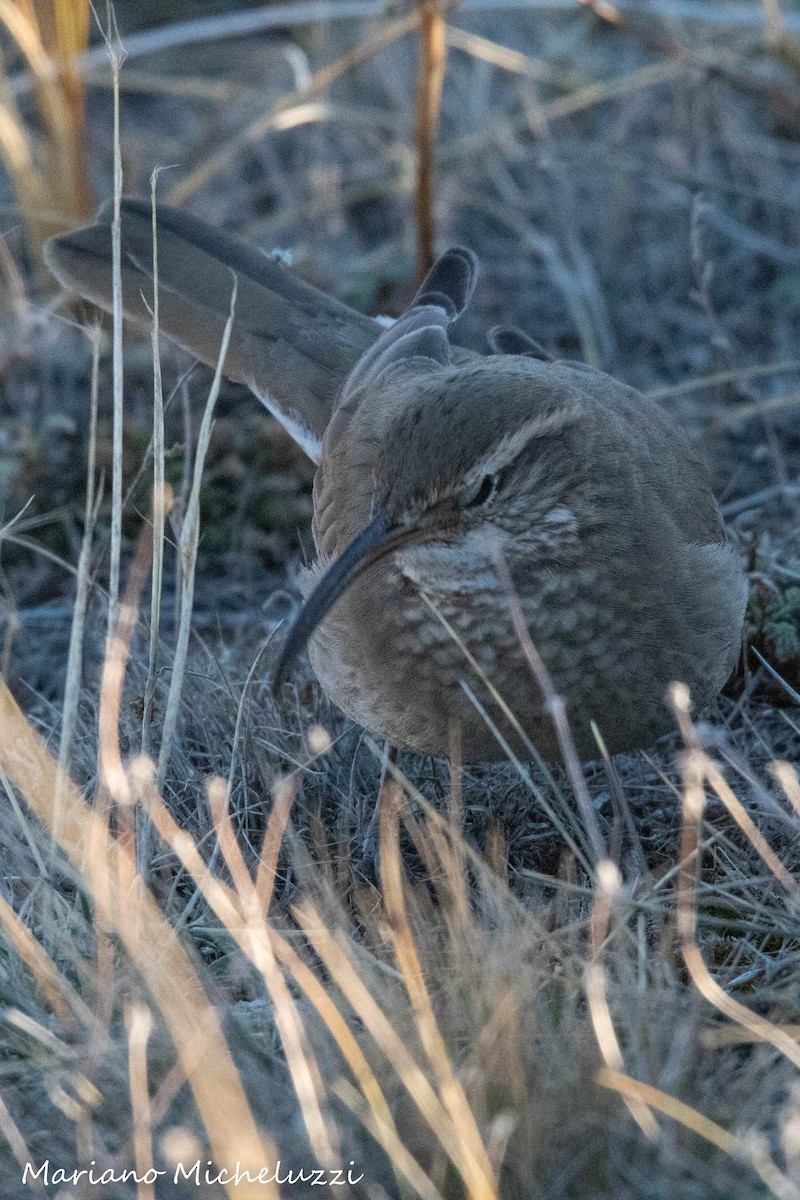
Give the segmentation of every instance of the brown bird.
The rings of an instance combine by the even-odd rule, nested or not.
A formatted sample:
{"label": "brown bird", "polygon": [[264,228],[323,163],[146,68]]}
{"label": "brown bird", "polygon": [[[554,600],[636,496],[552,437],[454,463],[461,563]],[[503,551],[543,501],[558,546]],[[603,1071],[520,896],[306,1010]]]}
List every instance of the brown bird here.
{"label": "brown bird", "polygon": [[[239,294],[225,373],[250,387],[318,465],[314,486],[314,536],[319,558],[301,577],[306,603],[287,638],[277,673],[281,679],[306,640],[315,672],[330,697],[354,719],[399,746],[446,756],[458,728],[464,760],[485,761],[505,756],[478,705],[482,705],[503,736],[513,736],[485,681],[491,682],[545,760],[559,756],[553,726],[521,649],[497,569],[503,558],[532,639],[565,703],[579,755],[596,758],[595,720],[611,753],[646,746],[671,726],[665,698],[670,682],[684,681],[701,707],[724,685],[739,652],[746,593],[744,570],[729,544],[704,468],[690,442],[654,402],[614,378],[580,364],[548,360],[536,344],[514,329],[493,330],[484,358],[452,347],[447,333],[472,294],[478,265],[469,250],[450,249],[437,261],[410,308],[388,329],[300,281],[281,263],[178,211],[162,208],[157,216],[161,330],[208,364],[216,361],[236,274]],[[111,212],[105,208],[94,225],[50,241],[45,258],[60,282],[106,309],[111,307]],[[150,202],[123,202],[122,259],[125,313],[149,324],[146,298],[153,293]]]}

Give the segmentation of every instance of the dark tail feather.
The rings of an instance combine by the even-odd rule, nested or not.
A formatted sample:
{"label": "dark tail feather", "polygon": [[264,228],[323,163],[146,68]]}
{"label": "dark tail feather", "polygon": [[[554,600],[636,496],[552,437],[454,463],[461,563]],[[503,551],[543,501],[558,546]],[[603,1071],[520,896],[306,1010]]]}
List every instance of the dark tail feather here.
{"label": "dark tail feather", "polygon": [[[252,388],[307,449],[322,439],[339,388],[365,350],[378,338],[380,326],[301,280],[278,261],[186,213],[165,206],[157,209],[160,326],[163,332],[207,364],[215,365],[229,310],[235,273],[238,285],[233,332],[225,366],[225,375]],[[62,284],[110,312],[112,305],[111,205],[102,208],[94,225],[52,239],[45,247],[45,261]],[[122,205],[122,255],[123,301],[126,316],[149,327],[153,285],[151,214],[150,201],[125,198]]]}
{"label": "dark tail feather", "polygon": [[433,305],[444,309],[450,321],[454,320],[466,309],[474,290],[479,270],[477,256],[465,247],[456,246],[450,248],[438,257],[428,272],[409,308]]}

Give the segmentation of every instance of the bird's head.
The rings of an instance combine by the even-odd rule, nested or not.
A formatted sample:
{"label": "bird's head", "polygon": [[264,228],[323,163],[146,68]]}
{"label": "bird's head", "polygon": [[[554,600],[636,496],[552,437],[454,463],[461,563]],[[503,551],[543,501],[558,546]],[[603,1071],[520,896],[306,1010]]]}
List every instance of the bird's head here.
{"label": "bird's head", "polygon": [[578,525],[569,494],[580,483],[574,448],[582,413],[570,388],[552,375],[547,365],[519,358],[490,357],[406,381],[408,401],[400,405],[375,458],[372,515],[360,533],[339,554],[311,592],[286,639],[276,674],[276,686],[285,678],[294,659],[339,598],[362,576],[390,557],[401,574],[423,591],[468,593],[486,585],[498,549],[513,563],[517,559],[544,570],[570,555],[578,537]]}

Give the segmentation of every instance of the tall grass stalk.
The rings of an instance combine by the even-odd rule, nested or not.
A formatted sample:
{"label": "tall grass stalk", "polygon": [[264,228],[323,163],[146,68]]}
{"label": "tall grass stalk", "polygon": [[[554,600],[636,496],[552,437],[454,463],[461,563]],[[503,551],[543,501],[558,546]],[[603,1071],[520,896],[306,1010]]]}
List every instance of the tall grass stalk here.
{"label": "tall grass stalk", "polygon": [[151,589],[149,658],[144,698],[141,745],[143,755],[150,755],[150,737],[157,672],[164,552],[165,518],[169,500],[165,488],[164,403],[160,351],[158,250],[156,188],[159,170],[155,169],[151,177],[153,290],[152,315],[153,395],[154,400],[152,445],[153,449],[153,549]]}
{"label": "tall grass stalk", "polygon": [[69,775],[75,734],[82,677],[84,631],[90,586],[90,572],[94,530],[100,496],[95,496],[95,480],[99,381],[100,329],[96,324],[88,330],[92,348],[89,426],[83,534],[77,569],[76,590],[70,633],[65,682],[61,734],[59,745],[59,769],[55,802],[54,825],[56,839],[60,828],[61,782]]}
{"label": "tall grass stalk", "polygon": [[112,358],[113,368],[112,485],[108,633],[109,642],[117,625],[119,596],[122,529],[123,434],[124,426],[123,383],[123,317],[121,255],[121,205],[123,178],[120,133],[120,100],[119,75],[125,55],[119,37],[113,5],[107,0],[106,16],[107,26],[103,32],[113,77],[113,195],[112,244],[113,330]]}
{"label": "tall grass stalk", "polygon": [[193,476],[185,511],[181,515],[181,526],[179,538],[179,559],[181,590],[180,617],[170,685],[165,712],[158,764],[158,789],[162,790],[170,757],[179,711],[191,626],[195,576],[200,529],[200,498],[204,465],[212,430],[213,414],[221,385],[223,369],[232,330],[237,294],[237,278],[232,274],[232,290],[229,316],[224,330],[215,371],[204,410],[195,451]]}

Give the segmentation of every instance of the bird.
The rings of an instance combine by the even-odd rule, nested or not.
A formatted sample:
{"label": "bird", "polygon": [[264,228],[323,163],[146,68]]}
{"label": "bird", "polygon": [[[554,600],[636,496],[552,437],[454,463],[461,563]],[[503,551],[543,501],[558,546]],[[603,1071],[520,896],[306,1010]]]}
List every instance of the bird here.
{"label": "bird", "polygon": [[[280,686],[304,646],[324,691],[351,719],[400,748],[446,758],[457,736],[462,762],[494,762],[521,744],[551,762],[561,754],[551,710],[523,654],[512,599],[564,707],[577,753],[584,761],[599,757],[598,734],[611,754],[647,747],[672,727],[666,693],[674,681],[687,685],[696,708],[704,708],[722,689],[740,653],[747,587],[743,565],[728,539],[703,461],[686,435],[655,401],[608,374],[579,362],[554,359],[523,331],[501,326],[489,331],[485,355],[464,350],[452,342],[452,327],[473,296],[479,264],[473,251],[455,245],[438,257],[407,310],[390,325],[359,313],[298,278],[283,262],[179,210],[157,207],[160,329],[204,362],[216,363],[236,277],[237,295],[225,373],[251,389],[317,465],[313,488],[315,560],[300,573],[303,604],[285,639],[274,677]],[[112,310],[112,205],[106,205],[92,225],[53,238],[45,248],[45,260],[63,287]],[[153,284],[151,202],[128,197],[121,204],[121,265],[125,315],[149,326]]]}

